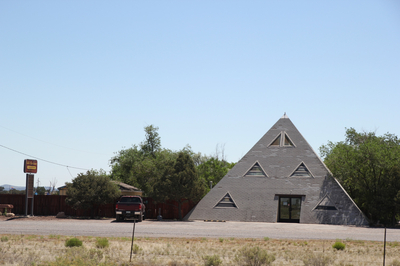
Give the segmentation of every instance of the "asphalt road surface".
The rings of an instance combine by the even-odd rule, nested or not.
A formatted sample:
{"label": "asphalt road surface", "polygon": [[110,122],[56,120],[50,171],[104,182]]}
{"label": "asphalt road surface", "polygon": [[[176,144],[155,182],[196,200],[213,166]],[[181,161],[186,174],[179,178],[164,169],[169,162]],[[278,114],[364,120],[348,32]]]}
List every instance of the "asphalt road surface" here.
{"label": "asphalt road surface", "polygon": [[[209,222],[197,221],[193,222],[163,221],[146,220],[140,223],[135,223],[135,237],[165,237],[198,238],[204,237],[211,238],[261,238],[268,237],[274,239],[342,239],[383,241],[384,237],[384,228],[374,228],[347,226],[307,224],[272,223],[250,222]],[[22,219],[4,220],[0,221],[0,234],[24,234],[47,235],[87,236],[122,237],[132,237],[133,221],[117,222],[113,219],[99,220],[62,219],[42,220],[38,220],[27,218]],[[400,229],[387,229],[387,241],[400,241]]]}

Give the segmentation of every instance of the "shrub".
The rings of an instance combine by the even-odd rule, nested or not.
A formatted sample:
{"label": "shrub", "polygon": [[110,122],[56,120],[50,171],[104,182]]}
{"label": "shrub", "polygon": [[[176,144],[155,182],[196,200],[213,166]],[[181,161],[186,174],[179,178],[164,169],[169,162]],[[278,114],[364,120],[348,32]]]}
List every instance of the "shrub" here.
{"label": "shrub", "polygon": [[240,265],[247,266],[253,266],[270,265],[275,259],[274,255],[270,254],[268,254],[266,250],[259,248],[261,247],[255,246],[257,247],[245,247],[238,251],[237,255],[236,256],[236,260]]}
{"label": "shrub", "polygon": [[264,241],[267,241],[271,238],[268,237],[264,237]]}
{"label": "shrub", "polygon": [[344,250],[345,248],[345,244],[339,241],[336,241],[332,246],[334,249],[339,250]]}
{"label": "shrub", "polygon": [[1,242],[7,242],[9,240],[7,236],[2,236],[1,238]]}
{"label": "shrub", "polygon": [[103,252],[99,250],[94,249],[90,249],[87,253],[87,257],[88,255],[89,259],[99,261],[103,258]]}
{"label": "shrub", "polygon": [[324,266],[331,265],[332,261],[333,263],[333,258],[329,257],[329,255],[325,255],[321,253],[313,254],[315,253],[307,253],[303,259],[303,262],[305,266]]}
{"label": "shrub", "polygon": [[139,246],[136,244],[135,243],[132,247],[132,252],[133,254],[137,254],[140,250]]}
{"label": "shrub", "polygon": [[66,240],[65,245],[67,247],[78,247],[82,246],[82,241],[74,237],[75,238],[68,239]]}
{"label": "shrub", "polygon": [[109,247],[109,242],[107,238],[98,238],[96,241],[96,247],[99,248],[104,248]]}
{"label": "shrub", "polygon": [[114,265],[116,264],[106,262],[101,264],[101,260],[103,259],[103,255],[102,251],[94,249],[87,250],[84,247],[80,248],[73,247],[75,248],[68,249],[65,254],[60,255],[62,256],[56,257],[56,261],[50,261],[41,263],[40,265],[53,266],[88,266],[109,265]]}
{"label": "shrub", "polygon": [[[196,265],[192,263],[187,260],[186,260],[182,262],[181,262],[174,260],[169,262],[168,262],[167,266],[194,266]],[[136,265],[141,265],[152,266],[159,265],[155,262],[148,262],[144,264],[142,261],[140,264],[133,264]]]}
{"label": "shrub", "polygon": [[392,261],[390,265],[391,266],[400,266],[400,261],[396,259]]}
{"label": "shrub", "polygon": [[207,266],[218,266],[222,264],[222,261],[218,255],[215,255],[211,256],[207,256],[203,257],[204,261],[204,265]]}

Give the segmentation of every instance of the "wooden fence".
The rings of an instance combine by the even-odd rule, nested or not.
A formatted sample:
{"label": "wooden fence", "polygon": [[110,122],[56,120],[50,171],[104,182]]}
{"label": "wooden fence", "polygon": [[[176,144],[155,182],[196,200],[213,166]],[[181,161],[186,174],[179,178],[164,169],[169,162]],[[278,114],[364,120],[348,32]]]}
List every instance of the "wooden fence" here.
{"label": "wooden fence", "polygon": [[[33,214],[40,216],[47,216],[56,215],[60,212],[64,212],[67,216],[86,217],[90,217],[90,210],[76,210],[66,204],[65,199],[66,201],[67,196],[53,195],[34,195]],[[143,198],[146,208],[146,219],[156,219],[160,213],[164,219],[178,219],[178,203],[174,201],[168,201],[165,203],[157,203],[151,198]],[[11,211],[17,215],[25,215],[25,194],[0,194],[0,204],[12,204],[15,208]],[[102,217],[115,217],[115,203],[102,205],[96,210],[95,216]],[[190,201],[186,201],[182,206],[182,217],[184,217],[196,204]],[[31,215],[31,199],[28,199],[28,215]]]}

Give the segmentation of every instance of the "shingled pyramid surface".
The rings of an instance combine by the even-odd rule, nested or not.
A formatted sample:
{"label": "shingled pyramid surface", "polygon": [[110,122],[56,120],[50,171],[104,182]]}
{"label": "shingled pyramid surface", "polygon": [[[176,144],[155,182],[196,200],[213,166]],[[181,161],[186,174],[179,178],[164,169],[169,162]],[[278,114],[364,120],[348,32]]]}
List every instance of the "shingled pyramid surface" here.
{"label": "shingled pyramid surface", "polygon": [[185,218],[189,220],[213,220],[269,222],[293,222],[323,224],[358,225],[367,225],[368,221],[363,214],[343,188],[331,174],[329,170],[285,114],[250,150],[195,207]]}

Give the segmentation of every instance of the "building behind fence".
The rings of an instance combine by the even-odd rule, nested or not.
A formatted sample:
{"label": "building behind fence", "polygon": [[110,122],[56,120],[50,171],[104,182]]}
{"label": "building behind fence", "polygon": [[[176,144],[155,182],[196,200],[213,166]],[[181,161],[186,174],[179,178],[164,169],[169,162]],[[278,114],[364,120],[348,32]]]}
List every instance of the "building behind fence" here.
{"label": "building behind fence", "polygon": [[[91,213],[91,210],[76,210],[66,204],[66,200],[67,196],[61,195],[34,195],[33,214],[40,216],[56,215],[60,212],[64,212],[68,216],[89,217]],[[178,219],[178,203],[174,201],[168,201],[165,203],[157,203],[151,198],[143,198],[146,208],[146,219],[156,219],[160,213],[164,219]],[[25,215],[25,194],[0,194],[0,204],[12,204],[14,207],[12,212],[17,215]],[[117,201],[115,203],[111,204],[100,205],[95,216],[102,217],[108,217],[110,218],[115,217],[115,205]],[[186,201],[182,206],[182,217],[184,217],[196,204],[190,201]],[[28,214],[31,214],[31,199],[28,200]]]}

